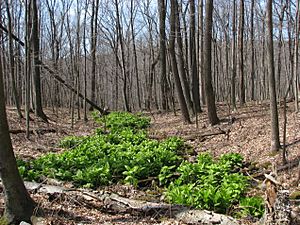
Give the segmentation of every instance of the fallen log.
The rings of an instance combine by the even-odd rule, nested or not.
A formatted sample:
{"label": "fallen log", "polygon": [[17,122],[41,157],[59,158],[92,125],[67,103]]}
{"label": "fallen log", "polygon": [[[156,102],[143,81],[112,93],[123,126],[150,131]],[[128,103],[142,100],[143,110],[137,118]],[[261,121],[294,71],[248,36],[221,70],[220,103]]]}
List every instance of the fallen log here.
{"label": "fallen log", "polygon": [[70,198],[75,195],[77,200],[83,201],[84,206],[87,202],[90,207],[92,201],[102,202],[103,208],[99,209],[100,210],[115,214],[129,214],[143,216],[150,216],[155,219],[163,217],[171,218],[188,224],[208,224],[231,225],[238,225],[239,223],[231,217],[224,215],[205,210],[201,210],[191,209],[185,206],[168,204],[164,203],[144,201],[126,198],[113,193],[101,191],[97,192],[94,192],[87,190],[68,188],[40,183],[30,182],[25,182],[25,186],[29,191],[34,193],[39,192],[54,195],[56,194],[69,196]]}

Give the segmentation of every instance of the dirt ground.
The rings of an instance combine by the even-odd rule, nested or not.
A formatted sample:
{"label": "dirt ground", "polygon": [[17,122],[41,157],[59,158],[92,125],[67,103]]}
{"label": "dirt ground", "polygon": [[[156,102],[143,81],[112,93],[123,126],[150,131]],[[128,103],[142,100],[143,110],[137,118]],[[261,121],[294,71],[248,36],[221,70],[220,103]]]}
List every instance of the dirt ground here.
{"label": "dirt ground", "polygon": [[[151,126],[149,129],[149,134],[156,137],[163,138],[170,136],[181,136],[188,140],[186,142],[194,147],[194,155],[200,152],[210,152],[216,157],[224,153],[235,152],[242,154],[247,161],[255,162],[262,167],[266,167],[274,163],[278,166],[282,165],[282,152],[275,153],[270,151],[270,125],[269,106],[266,104],[249,104],[230,114],[228,108],[223,105],[218,105],[218,113],[221,123],[216,126],[209,126],[205,112],[198,115],[198,127],[193,116],[193,124],[183,124],[178,110],[175,116],[174,112],[167,113],[145,112],[145,114],[151,118]],[[16,156],[25,159],[31,159],[40,156],[49,152],[59,152],[63,150],[57,147],[58,141],[65,136],[76,135],[87,135],[93,132],[97,125],[91,118],[87,123],[82,120],[78,120],[76,114],[73,129],[71,125],[70,113],[66,110],[59,110],[55,112],[48,110],[44,110],[50,119],[49,124],[43,122],[31,114],[32,120],[30,124],[33,134],[26,140],[25,133],[11,134],[14,149]],[[156,220],[156,218],[142,217],[138,217],[127,214],[115,215],[105,212],[100,202],[96,202],[92,205],[85,205],[75,198],[58,197],[53,200],[53,196],[37,193],[31,195],[43,210],[49,224],[183,224],[176,221],[168,219]],[[287,141],[288,161],[300,160],[300,114],[293,112],[293,104],[288,104]],[[295,182],[297,178],[297,173],[296,168],[289,168],[279,174],[279,179],[291,192],[298,188]],[[7,109],[10,130],[25,130],[25,120],[18,120],[15,108],[9,107]],[[132,192],[140,192],[142,191],[120,185],[114,185],[116,186],[104,188],[116,191],[128,196],[132,196]],[[283,124],[283,109],[279,108],[280,134],[282,142]],[[41,135],[38,129],[53,129],[56,132],[47,132]],[[3,194],[1,194],[1,211],[3,211]],[[225,130],[225,134],[212,134],[224,132]]]}

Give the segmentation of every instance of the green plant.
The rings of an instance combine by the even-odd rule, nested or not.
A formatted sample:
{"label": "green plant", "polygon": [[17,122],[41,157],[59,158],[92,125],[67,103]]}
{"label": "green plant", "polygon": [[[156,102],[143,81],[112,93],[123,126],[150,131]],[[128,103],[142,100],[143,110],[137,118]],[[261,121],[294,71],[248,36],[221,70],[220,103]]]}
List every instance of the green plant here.
{"label": "green plant", "polygon": [[99,113],[95,112],[92,114],[95,120],[101,124],[102,124],[111,131],[113,132],[119,130],[121,130],[125,128],[129,128],[133,130],[138,130],[147,128],[150,124],[150,119],[146,117],[144,117],[139,114],[133,114],[126,112],[113,112],[105,116],[101,117],[100,118],[98,114]]}
{"label": "green plant", "polygon": [[[191,163],[184,161],[177,169],[177,173],[180,174],[178,178],[172,182],[170,184],[166,191],[166,197],[170,202],[178,204],[190,205],[197,208],[212,210],[217,212],[226,213],[230,207],[237,204],[243,198],[248,186],[247,177],[239,173],[232,171],[232,168],[237,168],[241,166],[242,158],[240,155],[230,154],[220,157],[219,161],[213,159],[211,155],[207,153],[198,155],[196,163]],[[163,182],[167,183],[165,178]]]}
{"label": "green plant", "polygon": [[[126,118],[131,117],[136,123],[130,122],[131,125],[134,124],[133,128],[122,126],[106,132],[98,128],[93,135],[84,137],[69,137],[65,138],[60,142],[62,147],[69,148],[69,150],[59,154],[50,153],[29,162],[25,162],[20,160],[18,164],[21,175],[28,180],[41,180],[45,177],[49,177],[73,182],[76,186],[94,187],[120,181],[126,183],[137,185],[138,180],[158,175],[164,166],[178,166],[182,160],[178,153],[183,145],[183,141],[178,138],[170,138],[160,142],[155,140],[150,140],[144,129],[135,129],[138,127],[144,127],[148,120],[126,113],[112,113],[112,118],[118,117],[118,120],[126,120],[121,118],[122,114]],[[116,123],[108,118],[109,125]]]}
{"label": "green plant", "polygon": [[250,215],[255,217],[260,218],[263,216],[264,212],[264,202],[263,198],[258,196],[253,196],[255,197],[248,197],[242,198],[239,205],[238,210],[236,213],[236,216],[239,217],[246,217]]}

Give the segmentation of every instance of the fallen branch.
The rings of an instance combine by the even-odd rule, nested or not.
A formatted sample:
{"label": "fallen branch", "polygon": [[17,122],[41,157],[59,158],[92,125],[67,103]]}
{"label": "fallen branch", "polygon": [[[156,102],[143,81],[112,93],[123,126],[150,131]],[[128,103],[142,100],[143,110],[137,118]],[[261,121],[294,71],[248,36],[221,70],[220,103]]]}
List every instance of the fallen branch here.
{"label": "fallen branch", "polygon": [[[219,129],[218,131],[205,133],[198,133],[185,135],[179,136],[185,140],[192,141],[197,140],[204,141],[206,137],[214,136],[223,134],[227,135],[227,138],[229,138],[229,136],[230,130],[223,130]],[[166,135],[149,135],[149,138],[158,140],[165,139],[166,137]],[[172,136],[171,134],[170,136]]]}
{"label": "fallen branch", "polygon": [[[56,133],[57,131],[55,129],[51,128],[46,129],[42,128],[38,128],[38,129],[28,131],[31,133],[29,134],[35,134],[42,135],[46,133]],[[26,130],[18,129],[12,129],[14,130],[10,130],[9,133],[13,134],[17,134],[26,133]]]}
{"label": "fallen branch", "polygon": [[[291,161],[286,164],[279,167],[278,168],[276,171],[277,171],[277,173],[284,171],[288,169],[290,169],[294,168],[299,165],[299,169],[300,167],[300,163],[299,159],[298,159]],[[258,173],[254,174],[252,174],[252,177],[257,178],[255,179],[264,178],[264,174],[267,174],[272,172],[272,170],[265,170]],[[300,173],[299,176],[300,178]]]}
{"label": "fallen branch", "polygon": [[[25,186],[29,191],[45,193],[51,196],[57,196],[57,193],[61,198],[64,194],[69,199],[76,197],[77,201],[81,201],[82,205],[87,205],[90,207],[100,207],[98,210],[116,214],[128,213],[134,215],[144,216],[146,215],[157,219],[164,217],[173,218],[184,223],[191,224],[205,224],[234,225],[238,225],[236,220],[228,216],[205,210],[195,210],[184,206],[161,203],[143,201],[126,198],[113,193],[101,191],[97,192],[89,192],[88,190],[74,189],[73,188],[69,189],[58,186],[32,182],[25,182]],[[101,205],[93,204],[97,202]]]}

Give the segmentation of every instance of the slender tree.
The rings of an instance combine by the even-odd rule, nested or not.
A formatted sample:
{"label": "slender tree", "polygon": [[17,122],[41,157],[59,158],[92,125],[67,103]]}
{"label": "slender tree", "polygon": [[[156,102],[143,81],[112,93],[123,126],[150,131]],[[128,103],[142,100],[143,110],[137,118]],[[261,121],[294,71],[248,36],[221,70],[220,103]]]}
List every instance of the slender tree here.
{"label": "slender tree", "polygon": [[205,22],[204,44],[204,63],[203,63],[205,78],[205,90],[206,96],[207,110],[209,122],[212,126],[219,123],[219,119],[217,115],[215,100],[215,96],[212,84],[212,78],[211,61],[212,55],[211,57],[212,43],[212,35],[213,19],[212,14],[213,16],[213,0],[206,0],[206,8],[205,13],[206,11]]}
{"label": "slender tree", "polygon": [[196,25],[195,0],[190,0],[189,5],[190,3],[190,24],[189,45],[189,50],[190,76],[192,79],[192,90],[193,102],[194,108],[196,112],[201,112],[200,101],[199,82],[199,78],[197,70],[197,63],[196,56],[197,58],[196,51]]}
{"label": "slender tree", "polygon": [[15,156],[14,155],[11,140],[9,134],[9,130],[6,113],[5,107],[5,103],[3,79],[2,56],[2,50],[1,48],[0,63],[0,141],[0,174],[2,181],[4,189],[5,201],[5,209],[4,216],[9,224],[18,224],[22,221],[26,221],[29,222],[34,210],[36,204],[31,198],[25,187],[18,170]]}
{"label": "slender tree", "polygon": [[239,55],[239,66],[240,90],[239,95],[240,93],[240,104],[243,105],[244,105],[246,101],[245,97],[245,86],[244,67],[244,0],[240,0],[240,4],[239,7],[240,11],[239,18],[239,31],[238,35],[239,35],[238,41]]}
{"label": "slender tree", "polygon": [[160,53],[160,73],[161,83],[162,103],[162,110],[164,110],[164,111],[168,109],[167,100],[167,76],[166,71],[167,73],[166,60],[166,27],[165,23],[166,17],[166,4],[165,0],[158,0],[159,20],[159,33]]}
{"label": "slender tree", "polygon": [[172,71],[174,78],[178,96],[181,109],[184,122],[189,123],[191,123],[187,105],[184,96],[178,70],[176,57],[175,46],[176,26],[176,19],[177,7],[176,9],[177,3],[178,5],[177,0],[171,0],[171,4],[170,25],[170,29],[169,48],[171,61]]}
{"label": "slender tree", "polygon": [[232,50],[231,48],[232,54],[231,69],[232,73],[231,80],[231,103],[233,110],[236,110],[236,71],[236,0],[233,0],[233,6],[232,27]]}
{"label": "slender tree", "polygon": [[[92,1],[92,6],[91,25],[91,43],[90,48],[92,65],[91,63],[91,101],[96,102],[96,92],[96,51],[98,28],[97,23],[98,25],[98,14],[99,4],[99,0],[94,0],[96,1]],[[90,110],[93,110],[93,108],[94,107],[90,106]]]}
{"label": "slender tree", "polygon": [[176,15],[175,13],[176,19],[176,28],[175,26],[176,32],[176,36],[178,47],[178,52],[177,56],[178,62],[178,71],[181,79],[182,85],[183,90],[187,105],[190,110],[193,110],[193,106],[190,88],[188,76],[188,65],[185,61],[185,56],[188,56],[188,54],[184,52],[183,40],[181,32],[181,27],[178,2],[175,5]]}
{"label": "slender tree", "polygon": [[203,8],[204,8],[203,4],[203,0],[199,0],[198,7],[199,8],[198,11],[199,16],[198,17],[198,23],[199,29],[198,27],[199,32],[198,45],[199,51],[198,55],[199,61],[198,59],[199,65],[198,67],[200,79],[200,96],[201,102],[204,106],[205,104],[205,86],[203,70],[204,55],[203,52],[204,54],[203,48],[204,50],[204,37],[203,39],[204,27],[203,21],[204,15],[203,17],[204,12]]}
{"label": "slender tree", "polygon": [[296,13],[295,29],[295,33],[294,58],[294,85],[295,107],[295,111],[298,112],[299,110],[298,89],[299,89],[298,82],[299,84],[298,77],[298,69],[299,55],[298,57],[299,49],[299,42],[300,24],[300,14],[299,16],[300,1],[298,0],[297,0]]}
{"label": "slender tree", "polygon": [[275,76],[274,59],[273,38],[273,29],[272,8],[272,0],[268,0],[267,3],[267,22],[268,34],[267,32],[268,40],[268,49],[267,47],[268,55],[268,60],[269,82],[269,90],[270,100],[271,122],[271,149],[272,151],[276,151],[280,149],[279,132],[278,115],[277,102],[276,93]]}
{"label": "slender tree", "polygon": [[32,5],[32,26],[31,39],[33,51],[33,58],[34,68],[33,73],[34,87],[35,95],[34,93],[35,100],[34,98],[35,108],[35,114],[46,122],[48,122],[47,116],[45,114],[43,110],[42,103],[41,86],[40,71],[40,67],[41,67],[39,58],[40,56],[40,51],[39,28],[39,24],[38,11],[37,2],[36,0],[32,0],[31,7]]}
{"label": "slender tree", "polygon": [[251,67],[250,71],[251,87],[251,100],[254,101],[255,99],[255,56],[254,35],[254,14],[255,0],[251,0],[251,6],[250,27],[250,38],[251,56]]}
{"label": "slender tree", "polygon": [[13,44],[12,31],[12,20],[10,10],[10,5],[8,1],[9,0],[6,0],[6,7],[8,23],[9,39],[9,53],[10,71],[12,84],[12,88],[14,97],[15,103],[17,110],[18,115],[21,120],[23,118],[23,114],[22,116],[19,100],[19,96],[16,85],[15,70],[15,61]]}

